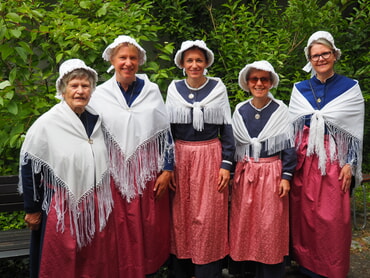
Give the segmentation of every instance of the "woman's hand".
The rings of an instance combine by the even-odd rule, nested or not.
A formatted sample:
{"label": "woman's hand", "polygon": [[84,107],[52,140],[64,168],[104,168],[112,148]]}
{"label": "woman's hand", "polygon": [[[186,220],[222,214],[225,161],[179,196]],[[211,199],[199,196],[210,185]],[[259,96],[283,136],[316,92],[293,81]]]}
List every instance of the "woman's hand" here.
{"label": "woman's hand", "polygon": [[177,186],[176,184],[174,171],[169,172],[171,173],[171,176],[169,186],[172,191],[176,191],[176,186]]}
{"label": "woman's hand", "polygon": [[36,231],[39,230],[41,221],[41,212],[37,212],[35,213],[26,213],[25,217],[24,219],[27,224],[27,225],[32,231]]}
{"label": "woman's hand", "polygon": [[225,169],[223,169],[221,168],[219,172],[218,184],[217,189],[220,193],[229,185],[230,177],[230,171]]}
{"label": "woman's hand", "polygon": [[281,198],[287,196],[288,196],[288,194],[290,190],[290,181],[286,179],[282,179],[279,186],[279,197]]}
{"label": "woman's hand", "polygon": [[339,177],[339,180],[342,180],[342,185],[341,189],[345,192],[347,192],[350,188],[352,176],[352,172],[351,165],[349,164],[347,164],[342,167]]}
{"label": "woman's hand", "polygon": [[170,183],[171,179],[172,176],[173,178],[173,174],[172,171],[166,171],[166,170],[161,173],[161,174],[156,180],[156,182],[153,190],[155,194],[155,198],[158,199],[160,199],[166,191]]}

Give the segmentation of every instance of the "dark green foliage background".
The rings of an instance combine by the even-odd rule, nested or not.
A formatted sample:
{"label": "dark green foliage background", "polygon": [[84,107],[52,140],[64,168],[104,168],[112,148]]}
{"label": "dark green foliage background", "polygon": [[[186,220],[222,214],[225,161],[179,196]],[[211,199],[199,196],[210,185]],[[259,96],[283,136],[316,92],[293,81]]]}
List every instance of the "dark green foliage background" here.
{"label": "dark green foliage background", "polygon": [[[370,6],[368,0],[334,0],[330,1],[302,0],[283,1],[271,0],[259,1],[255,0],[243,1],[172,0],[142,1],[94,0],[90,1],[68,0],[61,1],[15,0],[0,3],[0,174],[17,174],[19,151],[24,135],[34,120],[56,103],[55,94],[55,84],[60,63],[69,58],[80,58],[99,72],[99,83],[112,76],[105,71],[110,66],[101,58],[102,50],[120,34],[132,35],[147,51],[148,61],[141,70],[149,75],[151,80],[158,83],[164,96],[169,82],[174,78],[182,78],[182,71],[174,67],[173,56],[183,40],[204,39],[215,54],[215,62],[209,70],[209,75],[221,77],[228,89],[232,107],[248,97],[239,87],[237,81],[239,71],[248,63],[262,59],[268,60],[275,68],[281,79],[279,86],[273,93],[288,103],[293,83],[310,77],[300,69],[306,64],[303,49],[309,36],[317,30],[326,30],[332,33],[343,54],[336,67],[337,72],[359,80],[365,99],[370,99],[369,84],[370,61],[369,48],[369,20]],[[366,113],[364,156],[364,170],[369,172],[370,147],[369,140],[369,108]]]}
{"label": "dark green foliage background", "polygon": [[[101,59],[102,50],[119,35],[124,34],[134,36],[147,51],[148,61],[141,70],[149,75],[150,79],[158,84],[165,98],[168,83],[175,78],[182,78],[182,71],[174,67],[173,58],[182,41],[187,40],[204,39],[215,54],[215,62],[209,70],[209,75],[221,77],[228,89],[232,107],[249,96],[238,87],[238,72],[248,63],[263,59],[268,60],[279,74],[280,83],[274,94],[288,103],[293,83],[310,77],[300,69],[306,64],[303,49],[309,36],[315,31],[324,30],[331,32],[335,39],[336,46],[342,50],[342,56],[336,67],[337,73],[359,80],[366,101],[363,172],[370,173],[370,89],[369,21],[370,9],[370,0],[334,0],[330,1],[304,0],[279,1],[237,0],[156,0],[150,1],[136,0],[59,0],[14,0],[0,2],[0,175],[17,174],[19,150],[26,132],[34,120],[56,103],[55,94],[55,84],[60,63],[70,58],[80,58],[99,72],[99,83],[112,76],[105,71],[110,65]],[[0,260],[0,276],[5,277],[24,277],[28,271],[27,257],[13,260]],[[24,228],[23,212],[0,213],[0,229]]]}

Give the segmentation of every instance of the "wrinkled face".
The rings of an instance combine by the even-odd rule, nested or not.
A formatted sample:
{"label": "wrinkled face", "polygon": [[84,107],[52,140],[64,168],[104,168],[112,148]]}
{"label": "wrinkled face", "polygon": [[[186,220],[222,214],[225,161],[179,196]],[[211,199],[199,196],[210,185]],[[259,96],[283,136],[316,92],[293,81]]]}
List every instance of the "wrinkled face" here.
{"label": "wrinkled face", "polygon": [[197,79],[198,78],[203,77],[204,69],[206,68],[207,64],[206,58],[204,53],[202,50],[198,49],[190,49],[185,52],[184,51],[183,57],[182,66],[185,70],[186,73],[189,78]]}
{"label": "wrinkled face", "polygon": [[251,69],[249,73],[249,75],[247,79],[247,85],[253,97],[258,98],[263,98],[267,96],[269,91],[272,86],[272,82],[270,74],[268,71],[259,70],[255,69]]}
{"label": "wrinkled face", "polygon": [[90,83],[87,77],[85,78],[75,78],[70,80],[67,85],[64,94],[63,92],[63,97],[65,101],[75,113],[81,114],[85,109],[85,108],[89,101],[91,96],[91,92],[92,92]]}
{"label": "wrinkled face", "polygon": [[138,70],[139,66],[139,50],[135,46],[131,45],[123,45],[117,50],[111,58],[111,64],[115,67],[116,77],[117,81],[123,84],[131,84],[136,79],[135,76]]}
{"label": "wrinkled face", "polygon": [[[313,68],[319,76],[320,75],[330,75],[335,72],[334,71],[334,64],[336,60],[336,57],[331,48],[328,47],[322,44],[313,44],[310,49],[310,61]],[[323,56],[329,56],[324,58]]]}

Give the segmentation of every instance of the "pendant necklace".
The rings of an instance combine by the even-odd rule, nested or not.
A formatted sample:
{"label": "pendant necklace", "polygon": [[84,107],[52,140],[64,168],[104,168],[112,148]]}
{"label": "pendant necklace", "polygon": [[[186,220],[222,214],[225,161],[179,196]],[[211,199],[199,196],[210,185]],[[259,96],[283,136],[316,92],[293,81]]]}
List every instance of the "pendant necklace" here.
{"label": "pendant necklace", "polygon": [[323,97],[317,97],[315,92],[311,83],[311,80],[309,80],[309,84],[314,97],[316,103],[319,110],[321,109],[321,102],[322,102],[325,95],[325,90],[324,93]]}
{"label": "pendant necklace", "polygon": [[188,97],[191,101],[194,97],[194,95],[192,91],[190,89],[190,92],[188,96]]}
{"label": "pendant necklace", "polygon": [[185,83],[189,91],[188,98],[191,100],[193,100],[195,96],[196,91],[198,91],[204,87],[208,82],[208,78],[206,78],[206,80],[200,87],[196,88],[191,87],[188,83],[186,79],[185,78]]}
{"label": "pendant necklace", "polygon": [[257,111],[255,115],[254,116],[255,119],[258,120],[261,118],[261,113],[264,108],[271,102],[271,99],[268,98],[268,102],[264,105],[263,104],[262,108],[257,108],[253,105],[252,100],[250,103],[253,108]]}

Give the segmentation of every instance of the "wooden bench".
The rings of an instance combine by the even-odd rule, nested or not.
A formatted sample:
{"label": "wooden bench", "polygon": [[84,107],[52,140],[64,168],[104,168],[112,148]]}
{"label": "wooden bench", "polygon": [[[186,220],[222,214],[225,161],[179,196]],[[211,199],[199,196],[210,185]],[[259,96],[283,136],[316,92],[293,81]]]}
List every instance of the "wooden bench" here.
{"label": "wooden bench", "polygon": [[[13,257],[24,256],[29,254],[29,250],[30,238],[31,234],[30,230],[25,228],[25,229],[16,230],[0,231],[0,258],[8,258]],[[18,190],[18,176],[0,176],[0,212],[24,211],[23,202],[23,198],[19,195]]]}

